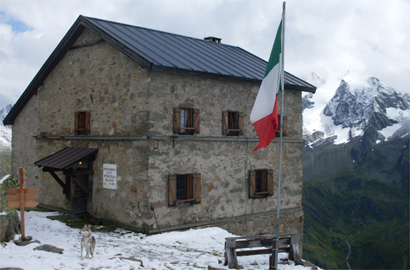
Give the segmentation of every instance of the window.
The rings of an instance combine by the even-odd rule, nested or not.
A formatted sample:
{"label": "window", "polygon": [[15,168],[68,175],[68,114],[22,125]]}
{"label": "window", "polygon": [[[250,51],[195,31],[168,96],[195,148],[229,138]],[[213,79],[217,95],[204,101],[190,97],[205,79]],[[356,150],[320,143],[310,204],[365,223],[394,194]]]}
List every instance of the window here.
{"label": "window", "polygon": [[[287,116],[284,116],[283,119],[283,136],[286,137],[287,135]],[[278,116],[279,125],[275,135],[275,137],[279,138],[280,136],[280,126],[281,116],[279,113]]]}
{"label": "window", "polygon": [[185,174],[173,174],[169,175],[168,180],[168,206],[188,205],[193,204],[200,203],[201,197],[201,175],[198,173],[192,174],[190,173]]}
{"label": "window", "polygon": [[234,111],[223,111],[222,117],[222,121],[223,131],[222,130],[223,135],[232,136],[234,136],[243,135],[244,127],[244,114],[240,112]]}
{"label": "window", "polygon": [[187,108],[175,108],[174,111],[174,133],[175,133],[183,135],[189,135],[198,134],[200,129],[200,124],[199,109]]}
{"label": "window", "polygon": [[90,134],[90,112],[88,111],[78,111],[80,112],[75,112],[75,134]]}
{"label": "window", "polygon": [[249,172],[249,197],[252,198],[261,198],[274,195],[273,194],[273,170],[261,169],[257,170],[254,170]]}

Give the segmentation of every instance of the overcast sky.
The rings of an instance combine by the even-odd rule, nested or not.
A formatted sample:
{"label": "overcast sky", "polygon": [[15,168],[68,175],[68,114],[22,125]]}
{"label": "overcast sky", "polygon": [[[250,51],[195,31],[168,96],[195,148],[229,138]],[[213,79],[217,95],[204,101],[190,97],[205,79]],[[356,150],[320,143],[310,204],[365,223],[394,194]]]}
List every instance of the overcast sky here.
{"label": "overcast sky", "polygon": [[[193,37],[215,36],[222,38],[223,43],[238,46],[266,60],[268,59],[282,12],[282,0],[103,0],[49,0],[45,1],[27,0],[0,0],[0,107],[16,101],[79,15],[83,15],[135,25]],[[406,0],[287,0],[286,4],[285,43],[285,70],[305,80],[314,72],[328,78],[342,79],[348,71],[364,78],[373,76],[402,93],[410,93],[410,1]]]}

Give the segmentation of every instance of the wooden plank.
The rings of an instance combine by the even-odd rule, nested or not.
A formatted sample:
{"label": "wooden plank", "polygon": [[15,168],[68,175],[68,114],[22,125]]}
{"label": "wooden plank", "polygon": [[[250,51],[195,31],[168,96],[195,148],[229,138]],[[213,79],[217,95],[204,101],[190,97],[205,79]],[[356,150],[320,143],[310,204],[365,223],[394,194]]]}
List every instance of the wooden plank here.
{"label": "wooden plank", "polygon": [[[33,194],[38,192],[38,190],[34,188],[26,188],[25,190],[24,188],[24,193],[27,194]],[[20,189],[8,189],[8,194],[11,195],[16,194],[20,194]]]}
{"label": "wooden plank", "polygon": [[[24,200],[29,201],[33,200],[33,201],[38,199],[38,196],[35,194],[24,194]],[[20,194],[16,195],[9,195],[8,198],[9,201],[19,201],[20,199]]]}
{"label": "wooden plank", "polygon": [[[236,248],[243,248],[262,247],[272,247],[273,245],[276,241],[276,239],[265,239],[245,240],[238,240],[240,239],[236,240]],[[289,239],[291,238],[286,238],[284,239],[279,239],[279,245],[289,245],[291,240]]]}
{"label": "wooden plank", "polygon": [[[36,207],[39,203],[36,201],[24,201],[24,207]],[[20,201],[9,201],[8,203],[8,207],[10,208],[17,207],[21,207]]]}
{"label": "wooden plank", "polygon": [[[266,248],[264,249],[258,249],[240,250],[236,250],[236,255],[239,256],[246,256],[255,255],[268,254],[272,254],[272,248]],[[279,248],[279,253],[287,253],[289,252],[289,248]]]}

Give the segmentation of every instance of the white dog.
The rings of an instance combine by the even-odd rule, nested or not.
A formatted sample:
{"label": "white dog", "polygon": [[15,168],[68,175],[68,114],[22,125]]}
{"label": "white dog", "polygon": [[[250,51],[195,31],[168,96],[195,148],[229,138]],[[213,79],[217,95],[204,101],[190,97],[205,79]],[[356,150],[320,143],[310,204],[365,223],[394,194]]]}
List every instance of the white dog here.
{"label": "white dog", "polygon": [[86,226],[85,224],[84,227],[80,232],[83,236],[81,242],[81,259],[83,259],[83,248],[85,248],[86,252],[86,258],[92,259],[90,258],[93,257],[94,257],[94,253],[96,244],[96,240],[94,236],[92,236],[91,231],[91,225]]}

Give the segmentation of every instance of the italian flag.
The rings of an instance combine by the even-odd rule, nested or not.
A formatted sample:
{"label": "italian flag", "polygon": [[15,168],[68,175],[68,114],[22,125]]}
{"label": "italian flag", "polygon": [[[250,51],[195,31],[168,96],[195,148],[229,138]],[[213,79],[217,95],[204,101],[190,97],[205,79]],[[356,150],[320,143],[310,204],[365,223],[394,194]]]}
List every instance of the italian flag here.
{"label": "italian flag", "polygon": [[277,97],[278,97],[282,87],[281,76],[283,71],[282,54],[282,20],[281,22],[276,35],[275,40],[264,76],[250,116],[250,119],[256,131],[260,141],[254,150],[254,152],[261,147],[267,147],[271,141],[275,138],[275,133],[279,126],[278,116]]}

